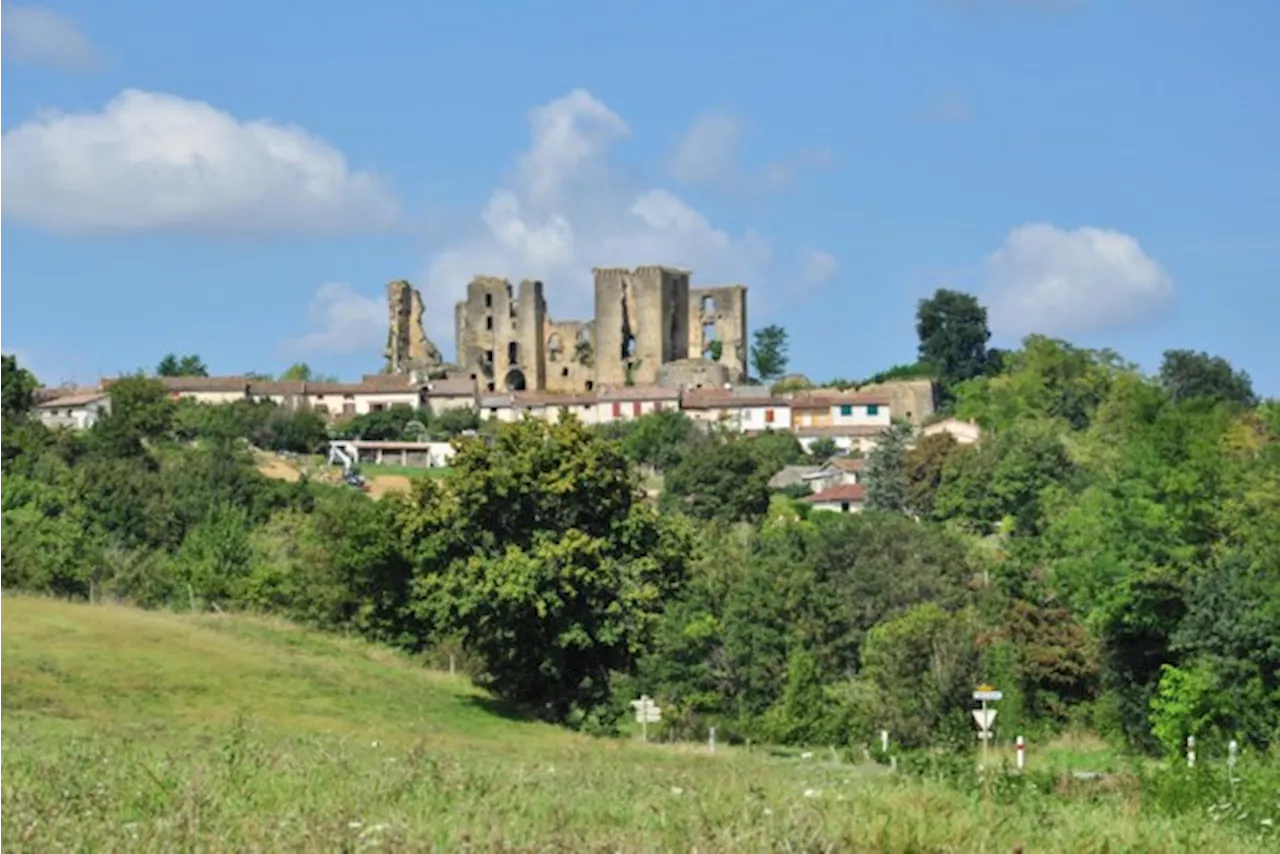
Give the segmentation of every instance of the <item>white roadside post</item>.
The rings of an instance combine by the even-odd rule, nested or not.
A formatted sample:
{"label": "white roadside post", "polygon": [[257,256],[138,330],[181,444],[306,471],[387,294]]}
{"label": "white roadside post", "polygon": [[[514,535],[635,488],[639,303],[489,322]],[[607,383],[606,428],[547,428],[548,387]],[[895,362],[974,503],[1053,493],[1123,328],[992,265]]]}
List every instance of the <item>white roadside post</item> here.
{"label": "white roadside post", "polygon": [[709,750],[712,754],[715,752],[716,742],[716,728],[713,726],[709,728]]}
{"label": "white roadside post", "polygon": [[1016,741],[1016,766],[1019,773],[1023,772],[1025,764],[1025,745],[1023,736],[1017,736]]}
{"label": "white roadside post", "polygon": [[637,700],[631,701],[631,705],[635,708],[635,720],[642,725],[642,740],[647,742],[647,727],[649,723],[655,723],[661,720],[661,710],[648,695],[643,695]]}
{"label": "white roadside post", "polygon": [[1194,767],[1196,760],[1195,736],[1188,736],[1187,741],[1187,761],[1188,767]]}
{"label": "white roadside post", "polygon": [[1229,784],[1233,792],[1237,781],[1235,776],[1235,772],[1238,756],[1239,746],[1237,740],[1233,739],[1228,743],[1228,757],[1227,761],[1228,767],[1228,778]]}
{"label": "white roadside post", "polygon": [[987,684],[982,684],[973,692],[973,699],[981,704],[981,708],[972,710],[972,714],[979,728],[978,736],[982,742],[982,758],[980,768],[985,770],[988,760],[988,746],[992,736],[991,728],[997,715],[996,710],[988,707],[988,702],[999,701],[1003,696],[1002,692]]}
{"label": "white roadside post", "polygon": [[889,747],[889,731],[883,728],[880,732],[880,739],[882,752],[887,754]]}

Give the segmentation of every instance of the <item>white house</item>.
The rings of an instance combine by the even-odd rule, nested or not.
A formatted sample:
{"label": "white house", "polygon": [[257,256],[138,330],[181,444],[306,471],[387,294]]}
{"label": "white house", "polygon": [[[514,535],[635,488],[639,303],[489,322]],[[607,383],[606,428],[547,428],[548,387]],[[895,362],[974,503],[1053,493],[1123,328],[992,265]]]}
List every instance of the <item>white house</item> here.
{"label": "white house", "polygon": [[597,394],[596,423],[605,424],[621,420],[633,420],[657,411],[675,411],[680,409],[680,394],[678,390],[654,386],[625,386],[601,389]]}
{"label": "white house", "polygon": [[866,490],[862,484],[843,484],[806,496],[804,500],[815,509],[847,513],[861,512],[865,506]]}
{"label": "white house", "polygon": [[165,377],[160,379],[173,398],[212,404],[231,403],[239,400],[270,401],[282,406],[307,406],[330,418],[347,418],[393,408],[417,408],[425,404],[425,389],[407,375],[377,375],[364,378],[360,383],[338,383],[303,381],[269,381],[240,376],[220,377]]}
{"label": "white house", "polygon": [[69,393],[64,393],[34,404],[34,411],[41,422],[52,428],[58,427],[82,430],[92,428],[101,416],[110,413],[111,401],[109,394],[100,390],[77,390]]}
{"label": "white house", "polygon": [[421,391],[427,407],[434,416],[446,411],[477,407],[477,381],[466,376],[427,381]]}
{"label": "white house", "polygon": [[949,417],[926,426],[920,431],[922,435],[929,436],[947,433],[953,436],[959,444],[974,444],[981,438],[981,429],[975,421],[965,421],[953,417]]}
{"label": "white house", "polygon": [[709,389],[688,389],[681,393],[680,407],[694,421],[707,426],[718,425],[737,433],[753,434],[769,430],[790,431],[792,424],[790,404],[785,398],[774,397],[766,386],[741,386],[733,388]]}
{"label": "white house", "polygon": [[831,438],[842,451],[859,450],[865,452],[873,448],[882,434],[891,424],[890,400],[887,395],[817,391],[797,394],[790,398],[792,428],[806,451],[820,438]]}
{"label": "white house", "polygon": [[812,493],[817,494],[838,486],[861,484],[864,460],[847,457],[834,457],[803,478],[809,485]]}

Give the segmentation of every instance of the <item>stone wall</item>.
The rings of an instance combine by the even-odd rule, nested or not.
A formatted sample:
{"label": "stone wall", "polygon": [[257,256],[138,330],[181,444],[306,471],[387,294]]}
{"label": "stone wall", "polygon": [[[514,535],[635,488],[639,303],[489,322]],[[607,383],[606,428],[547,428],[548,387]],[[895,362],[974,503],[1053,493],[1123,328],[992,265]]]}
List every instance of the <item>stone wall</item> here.
{"label": "stone wall", "polygon": [[420,292],[404,280],[396,280],[387,284],[387,295],[389,319],[387,344],[384,351],[387,373],[406,373],[414,371],[429,371],[442,365],[443,359],[440,351],[426,335],[424,329],[424,305]]}
{"label": "stone wall", "polygon": [[594,350],[594,323],[578,321],[565,321],[557,322],[547,319],[544,324],[545,378],[545,391],[569,393],[592,390],[595,385]]}
{"label": "stone wall", "polygon": [[466,298],[455,307],[457,361],[462,368],[479,373],[480,388],[492,391],[508,391],[543,388],[545,383],[545,371],[543,331],[545,308],[540,281],[522,281],[517,294],[506,279],[488,276],[477,276],[468,285]]}
{"label": "stone wall", "polygon": [[688,301],[688,351],[691,358],[709,358],[712,341],[720,341],[721,352],[718,360],[728,371],[731,382],[744,382],[747,377],[749,343],[747,317],[746,287],[737,285],[689,289]]}
{"label": "stone wall", "polygon": [[655,384],[661,364],[688,357],[688,321],[689,271],[659,266],[645,266],[630,270],[619,268],[597,268],[593,270],[595,281],[596,382],[602,385]]}

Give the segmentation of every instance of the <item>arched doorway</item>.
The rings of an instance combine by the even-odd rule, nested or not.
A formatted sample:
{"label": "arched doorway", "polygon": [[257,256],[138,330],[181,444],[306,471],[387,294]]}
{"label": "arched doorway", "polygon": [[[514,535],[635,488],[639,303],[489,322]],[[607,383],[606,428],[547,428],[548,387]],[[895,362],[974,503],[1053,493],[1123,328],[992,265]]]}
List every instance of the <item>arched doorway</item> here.
{"label": "arched doorway", "polygon": [[507,372],[505,380],[505,387],[507,391],[522,391],[526,390],[526,381],[524,373],[518,368],[513,368]]}

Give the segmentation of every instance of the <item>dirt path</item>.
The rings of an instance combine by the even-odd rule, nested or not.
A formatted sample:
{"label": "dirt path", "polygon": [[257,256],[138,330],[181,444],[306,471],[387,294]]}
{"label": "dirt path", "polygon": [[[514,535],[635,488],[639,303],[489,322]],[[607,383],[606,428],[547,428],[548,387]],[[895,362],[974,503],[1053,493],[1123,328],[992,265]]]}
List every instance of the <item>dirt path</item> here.
{"label": "dirt path", "polygon": [[289,463],[277,457],[265,457],[258,460],[258,471],[264,476],[289,482],[296,482],[300,480],[301,475],[297,468]]}

